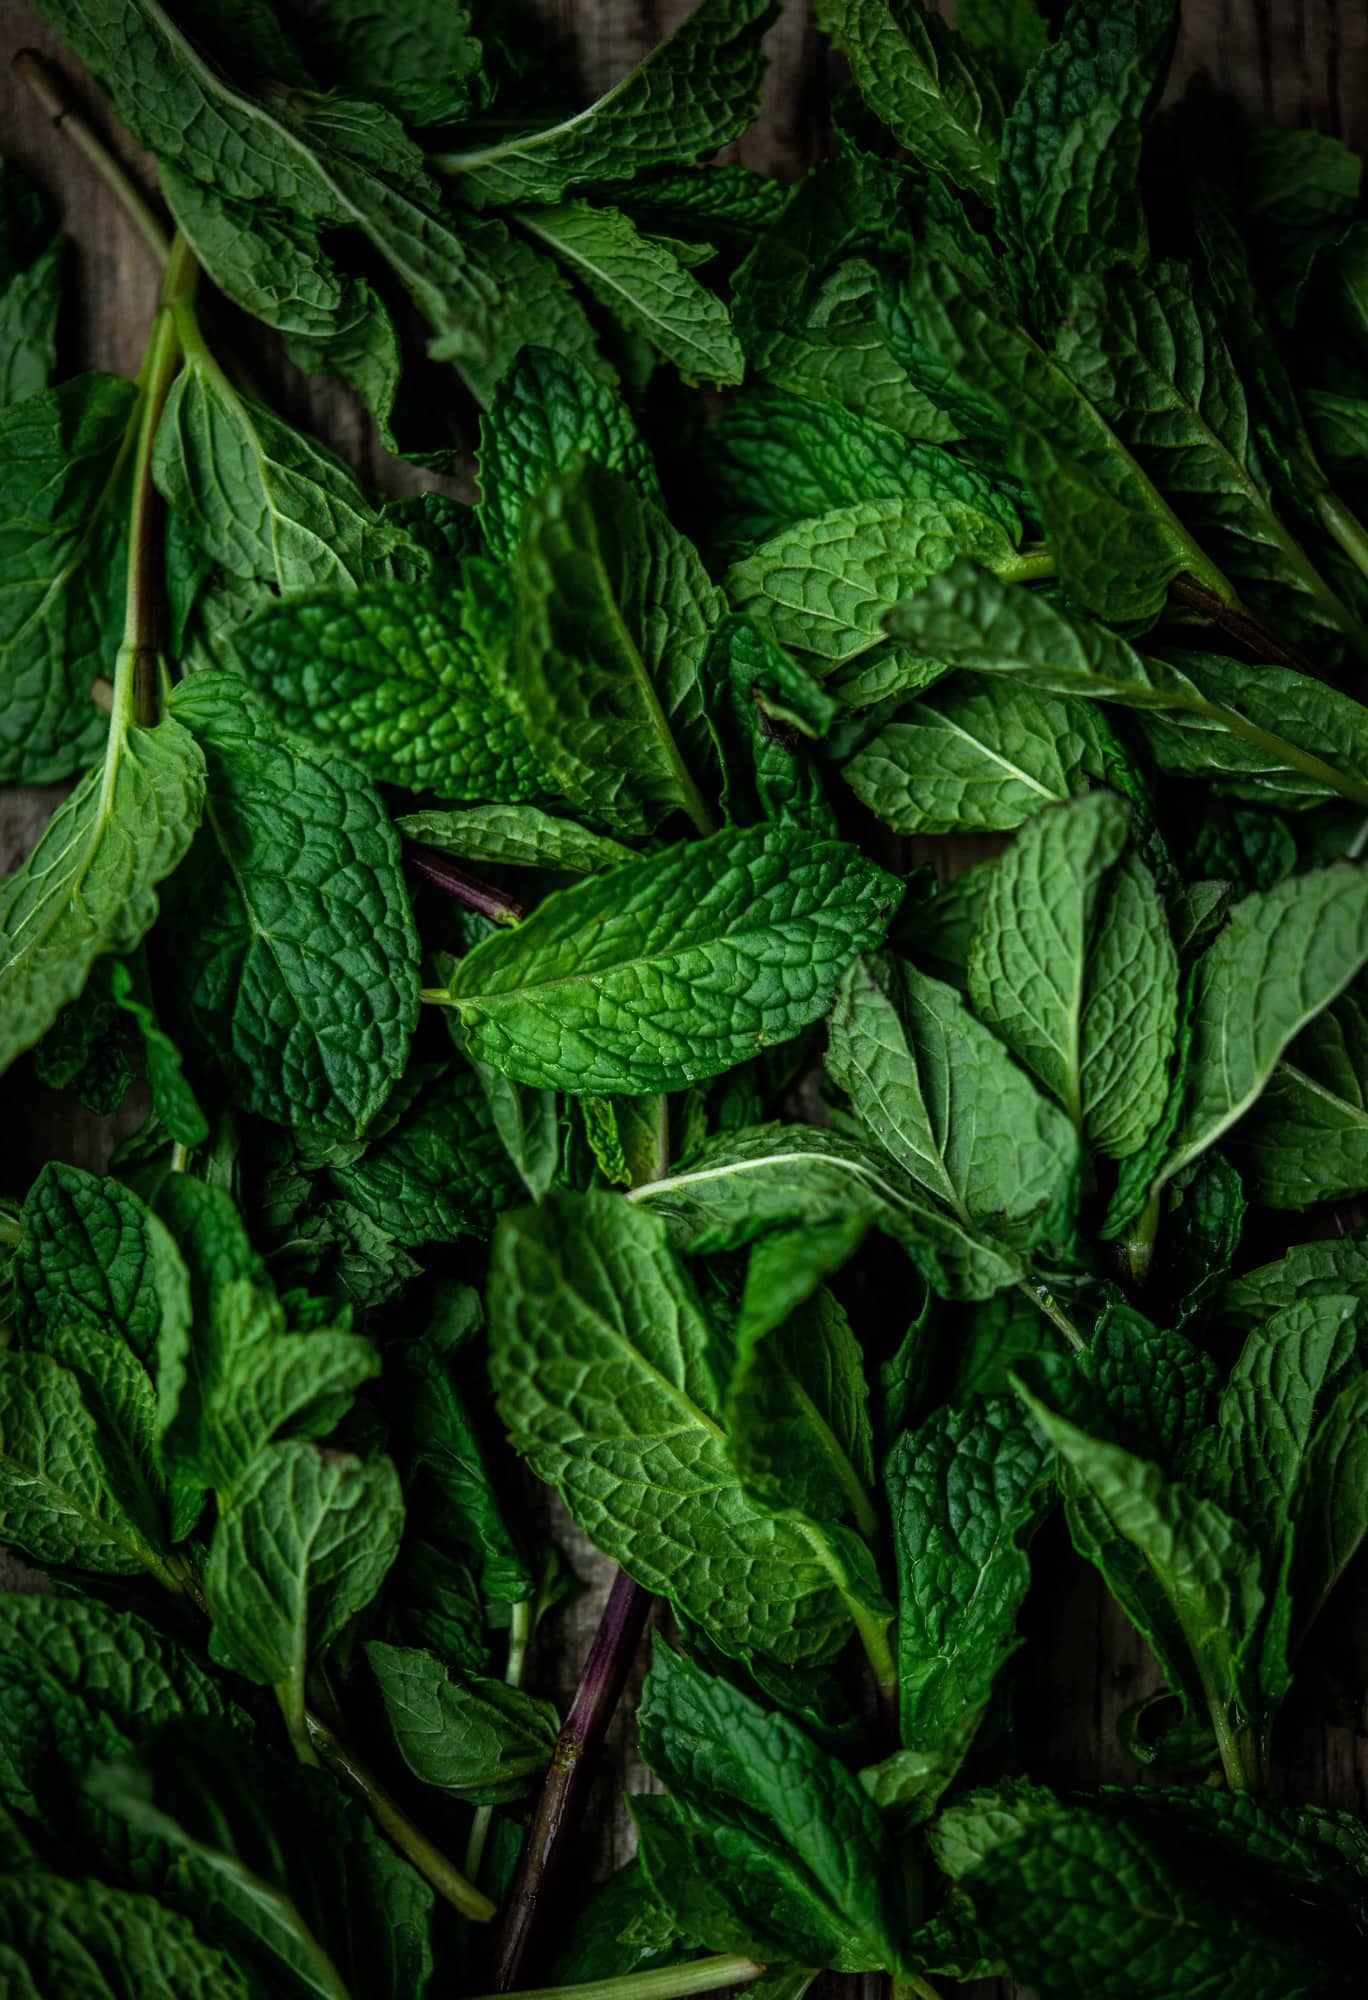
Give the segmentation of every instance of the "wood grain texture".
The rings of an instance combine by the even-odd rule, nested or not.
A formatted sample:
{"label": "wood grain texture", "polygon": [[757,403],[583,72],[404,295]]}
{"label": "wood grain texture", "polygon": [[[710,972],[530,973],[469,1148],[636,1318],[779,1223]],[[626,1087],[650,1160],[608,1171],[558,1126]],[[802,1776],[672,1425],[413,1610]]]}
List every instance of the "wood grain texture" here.
{"label": "wood grain texture", "polygon": [[[1137,1771],[1119,1750],[1115,1729],[1122,1711],[1158,1686],[1157,1666],[1088,1569],[1073,1556],[1057,1520],[1041,1537],[1039,1571],[1013,1678],[1019,1736],[1030,1774],[1062,1787],[1136,1781]],[[1205,68],[1257,116],[1334,133],[1361,148],[1368,144],[1368,4],[1363,0],[1189,0],[1175,64],[1175,86]],[[135,372],[155,298],[156,274],[148,253],[113,202],[11,77],[9,58],[26,43],[57,54],[55,39],[19,0],[0,1],[0,143],[55,196],[76,249],[78,297],[67,327],[67,364]],[[1278,1747],[1279,1786],[1288,1797],[1368,1811],[1368,1741],[1355,1727],[1368,1679],[1365,1568],[1333,1611],[1291,1703]],[[790,0],[769,36],[770,67],[761,119],[733,151],[746,164],[792,178],[820,150],[840,66],[822,49],[804,0]],[[689,11],[690,0],[543,0],[547,47],[578,76],[565,92],[585,102],[611,83]],[[384,454],[354,402],[328,384],[302,377],[250,331],[247,346],[252,366],[293,419],[320,431],[369,478],[391,492],[424,482]],[[45,1154],[97,1165],[111,1148],[112,1121],[93,1120],[62,1099],[0,1095],[0,1114],[8,1114],[4,1184],[21,1190]],[[531,1673],[537,1687],[567,1702],[607,1594],[607,1567],[552,1503],[551,1525],[585,1586],[536,1650]],[[588,1883],[628,1857],[632,1839],[621,1796],[652,1784],[635,1755],[635,1686],[611,1731],[579,1859]],[[0,869],[11,868],[32,843],[63,788],[0,795]],[[77,66],[62,56],[60,64],[100,123],[99,99]],[[104,126],[122,157],[151,182],[146,163],[107,120]],[[1018,1990],[1002,1981],[969,1988],[978,2000],[1007,2000]]]}

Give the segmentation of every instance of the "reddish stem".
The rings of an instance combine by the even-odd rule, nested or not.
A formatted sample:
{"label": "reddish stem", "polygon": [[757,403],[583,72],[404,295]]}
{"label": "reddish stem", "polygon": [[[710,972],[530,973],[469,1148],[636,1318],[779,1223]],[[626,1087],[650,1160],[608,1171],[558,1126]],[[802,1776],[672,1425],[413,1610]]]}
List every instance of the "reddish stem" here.
{"label": "reddish stem", "polygon": [[579,1823],[595,1760],[633,1664],[652,1602],[650,1594],[619,1570],[588,1655],[577,1691],[561,1731],[507,1900],[495,1971],[495,1987],[502,1993],[524,1983],[535,1946],[540,1915],[553,1896],[570,1837]]}
{"label": "reddish stem", "polygon": [[468,874],[448,858],[435,850],[410,844],[406,850],[406,857],[410,867],[418,874],[465,907],[503,925],[514,925],[525,917],[525,908],[505,892]]}

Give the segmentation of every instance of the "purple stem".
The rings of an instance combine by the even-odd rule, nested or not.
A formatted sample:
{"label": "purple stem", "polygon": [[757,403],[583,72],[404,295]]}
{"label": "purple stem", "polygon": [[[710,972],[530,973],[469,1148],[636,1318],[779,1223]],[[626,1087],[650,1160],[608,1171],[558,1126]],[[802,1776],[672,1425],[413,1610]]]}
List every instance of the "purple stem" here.
{"label": "purple stem", "polygon": [[502,1993],[524,1983],[534,1949],[539,1915],[552,1898],[569,1841],[580,1819],[595,1760],[633,1664],[652,1603],[651,1595],[619,1570],[590,1649],[576,1694],[561,1730],[507,1900],[495,1971],[495,1987]]}
{"label": "purple stem", "polygon": [[427,847],[407,845],[406,858],[410,867],[426,880],[464,906],[502,925],[514,925],[525,917],[525,908],[503,891],[470,875],[441,853]]}

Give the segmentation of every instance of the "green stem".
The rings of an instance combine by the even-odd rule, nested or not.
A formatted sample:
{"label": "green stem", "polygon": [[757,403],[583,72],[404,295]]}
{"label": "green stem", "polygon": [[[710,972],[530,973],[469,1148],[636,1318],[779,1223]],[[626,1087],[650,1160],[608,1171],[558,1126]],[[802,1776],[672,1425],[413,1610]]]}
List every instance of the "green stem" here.
{"label": "green stem", "polygon": [[909,1995],[917,1996],[917,2000],[941,2000],[938,1989],[927,1980],[916,1974],[910,1974],[904,1978],[893,1980],[891,1987],[892,2000],[904,2000],[904,1996]]}
{"label": "green stem", "polygon": [[[751,1982],[764,1972],[764,1966],[742,1956],[714,1955],[674,1965],[597,1980],[542,1989],[525,1989],[513,1995],[511,2000],[688,2000],[688,1996],[712,1992]],[[482,1996],[482,2000],[499,2000],[499,1996]]]}
{"label": "green stem", "polygon": [[291,1745],[299,1762],[307,1767],[318,1768],[320,1761],[310,1740],[306,1717],[307,1711],[300,1690],[290,1681],[275,1683],[274,1689]]}
{"label": "green stem", "polygon": [[1316,510],[1322,526],[1363,575],[1368,578],[1368,531],[1334,491],[1327,487],[1317,493],[1315,499]]}
{"label": "green stem", "polygon": [[487,1922],[497,1913],[495,1904],[464,1876],[413,1822],[365,1764],[311,1711],[305,1710],[305,1722],[311,1744],[324,1766],[362,1799],[381,1830],[445,1900],[472,1921]]}
{"label": "green stem", "polygon": [[1215,718],[1232,734],[1245,740],[1361,807],[1368,808],[1368,784],[1349,777],[1313,754],[1250,721],[1236,711],[1215,703],[1203,702],[1200,707],[1191,703],[1192,712],[1208,714]]}
{"label": "green stem", "polygon": [[1252,1722],[1231,1726],[1226,1701],[1213,1697],[1208,1704],[1225,1780],[1231,1792],[1265,1793],[1270,1782],[1269,1749],[1266,1729]]}
{"label": "green stem", "polygon": [[23,49],[14,57],[13,70],[51,119],[54,126],[75,145],[112,193],[159,262],[165,266],[171,253],[171,238],[143,193],[119,161],[82,116],[58,72],[36,50]]}
{"label": "green stem", "polygon": [[1057,573],[1053,552],[1043,544],[1023,550],[992,565],[994,573],[1004,580],[1021,583],[1052,579]]}
{"label": "green stem", "polygon": [[[512,1606],[508,1651],[504,1679],[509,1687],[520,1688],[522,1684],[528,1647],[533,1627],[533,1600],[527,1599]],[[492,1805],[482,1805],[475,1810],[469,1832],[463,1870],[472,1882],[478,1882],[479,1871],[495,1809]]]}
{"label": "green stem", "polygon": [[1046,1286],[1038,1280],[1024,1279],[1019,1281],[1019,1287],[1062,1334],[1069,1345],[1077,1352],[1085,1352],[1088,1345],[1071,1320]]}
{"label": "green stem", "polygon": [[159,679],[158,624],[163,566],[160,499],[152,478],[152,457],[157,429],[182,355],[177,315],[194,293],[199,269],[184,237],[175,238],[164,274],[160,305],[139,378],[139,418],[133,456],[124,628],[115,668],[110,741],[131,722],[147,727],[156,721]]}
{"label": "green stem", "polygon": [[1155,1190],[1151,1194],[1133,1230],[1124,1241],[1123,1252],[1131,1279],[1136,1287],[1143,1287],[1147,1282],[1153,1259],[1160,1218],[1159,1191]]}
{"label": "green stem", "polygon": [[891,1716],[896,1727],[899,1686],[898,1673],[889,1638],[890,1627],[851,1599],[847,1599],[861,1643],[876,1682],[881,1706],[885,1713]]}

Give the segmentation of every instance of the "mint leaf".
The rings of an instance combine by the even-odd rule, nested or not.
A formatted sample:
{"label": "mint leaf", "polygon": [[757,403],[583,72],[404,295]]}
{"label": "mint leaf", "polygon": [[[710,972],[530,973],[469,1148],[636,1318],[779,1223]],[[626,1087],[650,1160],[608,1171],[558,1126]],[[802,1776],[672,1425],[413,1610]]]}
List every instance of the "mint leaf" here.
{"label": "mint leaf", "polygon": [[978,688],[961,680],[905,708],[853,756],[843,771],[857,797],[897,832],[910,835],[1013,830],[1050,802],[1061,802],[1107,780],[1112,745],[1084,704],[1011,685]]}
{"label": "mint leaf", "polygon": [[25,1198],[23,1238],[15,1261],[16,1316],[21,1338],[31,1338],[43,1325],[80,1327],[94,1334],[116,1330],[136,1358],[151,1362],[165,1326],[186,1327],[191,1308],[187,1273],[168,1230],[131,1191],[115,1180],[53,1161],[42,1171]]}
{"label": "mint leaf", "polygon": [[456,1680],[433,1654],[370,1641],[365,1654],[379,1687],[386,1717],[405,1764],[422,1781],[476,1804],[504,1803],[520,1798],[553,1757],[560,1724],[553,1704],[483,1675]]}
{"label": "mint leaf", "polygon": [[1101,4],[1072,7],[1057,39],[1043,50],[1029,73],[1003,130],[996,219],[1018,267],[1021,294],[1044,309],[1041,316],[1053,321],[1069,304],[1071,280],[1094,273],[1118,276],[1116,266],[1142,266],[1148,251],[1147,232],[1139,185],[1142,117],[1161,88],[1176,30],[1175,0],[1101,0]]}
{"label": "mint leaf", "polygon": [[1020,541],[1020,521],[1012,501],[977,467],[940,446],[910,440],[888,425],[857,414],[842,404],[761,387],[738,399],[706,436],[704,447],[711,501],[724,509],[720,537],[739,546],[765,541],[793,523],[871,500],[953,500],[1000,519],[1013,545]]}
{"label": "mint leaf", "polygon": [[726,832],[636,861],[548,897],[521,926],[490,937],[457,965],[449,991],[473,1054],[523,1082],[585,1094],[670,1089],[715,1074],[791,1037],[820,1016],[846,961],[878,940],[897,896],[896,884],[850,847],[783,828]]}
{"label": "mint leaf", "polygon": [[478,1078],[463,1069],[449,1069],[424,1078],[416,1102],[355,1161],[330,1167],[331,1178],[347,1199],[398,1242],[408,1245],[453,1239],[467,1233],[488,1235],[497,1209],[515,1197],[516,1184]]}
{"label": "mint leaf", "polygon": [[109,723],[91,695],[95,679],[110,674],[108,638],[123,606],[128,463],[139,400],[133,386],[117,377],[91,372],[0,411],[0,562],[0,655],[9,688],[0,731],[0,775],[5,783],[46,783],[70,776],[99,754]]}
{"label": "mint leaf", "polygon": [[431,789],[446,799],[529,799],[545,791],[545,779],[520,724],[496,691],[477,639],[469,629],[449,577],[440,582],[368,582],[349,592],[296,598],[266,611],[235,635],[234,650],[243,674],[290,729],[317,737],[378,780],[415,790]]}
{"label": "mint leaf", "polygon": [[[729,1904],[731,1918],[763,1937],[773,1929],[802,1961],[848,1971],[896,1964],[899,1955],[887,1839],[875,1806],[845,1767],[813,1743],[790,1717],[765,1711],[758,1703],[657,1640],[640,1710],[643,1756],[670,1787],[672,1806],[695,1854],[708,1854],[704,1875]],[[655,1817],[639,1816],[646,1875],[669,1908],[689,1892],[656,1863]],[[701,1941],[718,1949],[730,1948],[723,1940],[700,1932]],[[770,1896],[756,1893],[768,1876]],[[727,1894],[726,1882],[735,1870],[735,1887]]]}
{"label": "mint leaf", "polygon": [[1308,676],[1265,665],[1256,676],[1213,653],[1177,653],[1172,660],[1143,656],[1120,635],[1100,625],[1067,616],[1036,593],[1015,587],[965,563],[931,582],[889,615],[889,628],[897,639],[953,665],[996,676],[1012,676],[1036,690],[1087,697],[1142,711],[1150,740],[1164,764],[1186,775],[1212,775],[1232,789],[1263,800],[1284,795],[1289,802],[1339,793],[1358,801],[1362,788],[1354,772],[1361,746],[1368,748],[1361,705]]}
{"label": "mint leaf", "polygon": [[969,47],[959,41],[935,13],[912,0],[818,0],[817,23],[849,61],[856,86],[871,110],[888,126],[896,140],[924,164],[944,173],[981,199],[991,199],[995,183],[1002,107],[992,75],[980,68]]}
{"label": "mint leaf", "polygon": [[445,853],[474,862],[553,869],[581,876],[604,872],[633,857],[634,849],[568,819],[557,818],[533,805],[491,804],[461,811],[424,810],[399,817],[395,823],[401,833]]}
{"label": "mint leaf", "polygon": [[24,863],[0,885],[0,1013],[0,1071],[44,1034],[63,1006],[78,996],[95,961],[104,954],[130,952],[153,923],[158,910],[157,885],[182,861],[199,820],[204,796],[204,758],[191,733],[172,717],[149,729],[133,725],[126,715],[112,718],[103,764],[87,774],[50,821]]}
{"label": "mint leaf", "polygon": [[[322,751],[308,752],[250,701],[233,676],[201,672],[179,686],[172,695],[175,728],[192,732],[209,765],[210,800],[203,839],[178,893],[182,932],[176,975],[185,1013],[207,1064],[219,1069],[244,1105],[287,1124],[303,1114],[327,1127],[358,1133],[376,1115],[404,1066],[417,1010],[418,974],[416,942],[401,873],[398,842],[379,797],[354,768]],[[350,993],[349,1011],[339,1014],[338,982]]]}
{"label": "mint leaf", "polygon": [[792,1507],[820,1520],[850,1519],[867,1541],[876,1542],[879,1525],[871,1495],[874,1479],[873,1438],[861,1349],[845,1314],[831,1293],[821,1287],[789,1315],[771,1326],[755,1309],[755,1292],[750,1289],[751,1310],[738,1327],[735,1356],[726,1389],[725,1420],[733,1461],[744,1486],[755,1498],[776,1509]]}
{"label": "mint leaf", "polygon": [[11,1967],[32,1993],[82,1992],[92,2000],[248,2000],[250,1989],[242,1973],[228,1956],[199,1938],[189,1920],[143,1895],[108,1887],[94,1880],[70,1881],[53,1874],[26,1871],[0,1877],[0,1944]]}
{"label": "mint leaf", "polygon": [[899,962],[856,960],[846,974],[830,1024],[829,1071],[850,1096],[856,1112],[902,1169],[970,1232],[1022,1247],[1056,1231],[1065,1234],[1075,1193],[1078,1150],[1065,1118],[1037,1092],[1003,1047],[970,1013],[954,990]]}
{"label": "mint leaf", "polygon": [[737,273],[734,287],[736,324],[752,371],[764,380],[797,395],[836,403],[914,438],[942,442],[961,435],[955,423],[912,379],[890,346],[877,311],[880,277],[868,251],[905,223],[900,184],[884,164],[839,157],[809,170]]}
{"label": "mint leaf", "polygon": [[936,1290],[951,1298],[985,1298],[1023,1276],[1023,1263],[1014,1251],[977,1230],[967,1230],[952,1213],[933,1202],[886,1154],[840,1133],[806,1126],[773,1124],[717,1135],[682,1165],[656,1181],[632,1190],[628,1198],[663,1216],[677,1245],[693,1252],[733,1249],[776,1230],[862,1224],[879,1227],[900,1244]]}
{"label": "mint leaf", "polygon": [[1162,1184],[1218,1140],[1257,1101],[1287,1044],[1368,964],[1368,876],[1354,864],[1340,863],[1290,879],[1265,893],[1246,897],[1232,909],[1228,923],[1195,967],[1192,1003],[1192,1041],[1180,1086],[1178,1125],[1154,1183]]}
{"label": "mint leaf", "polygon": [[727,571],[726,586],[732,602],[786,646],[823,663],[815,670],[825,672],[884,642],[884,613],[962,556],[971,556],[999,574],[1011,576],[1019,565],[1006,529],[997,518],[952,499],[866,501],[794,524]]}
{"label": "mint leaf", "polygon": [[623,210],[575,200],[558,207],[516,210],[518,224],[576,274],[593,296],[627,327],[644,338],[690,383],[738,384],[744,373],[744,356],[725,303],[696,279],[664,239],[642,233]]}
{"label": "mint leaf", "polygon": [[900,285],[884,301],[884,318],[890,346],[918,383],[958,424],[1002,448],[1008,470],[1029,488],[1060,578],[1082,609],[1117,622],[1153,617],[1160,609],[1171,581],[1188,572],[1225,604],[1233,591],[1093,405],[1026,330],[1001,314],[997,300],[966,272],[918,251]]}
{"label": "mint leaf", "polygon": [[323,447],[235,389],[202,342],[189,350],[188,364],[171,389],[157,434],[154,468],[158,485],[172,506],[184,513],[206,553],[234,577],[263,580],[286,594],[391,574],[406,538],[367,502],[353,473]]}
{"label": "mint leaf", "polygon": [[1279,1208],[1304,1208],[1318,1201],[1355,1195],[1368,1184],[1368,1114],[1362,1081],[1364,1056],[1368,1046],[1368,1017],[1353,992],[1343,996],[1305,1029],[1292,1046],[1291,1059],[1281,1062],[1241,1137],[1241,1156],[1260,1201]]}
{"label": "mint leaf", "polygon": [[1195,291],[1192,276],[1181,265],[1162,263],[1146,276],[1116,270],[1072,289],[1057,349],[1059,360],[1254,609],[1278,630],[1312,643],[1353,624],[1353,615],[1278,512],[1270,493],[1244,390],[1211,309]]}
{"label": "mint leaf", "polygon": [[667,1248],[663,1224],[615,1196],[557,1194],[504,1220],[496,1237],[491,1295],[491,1371],[500,1411],[514,1444],[538,1476],[557,1487],[580,1527],[642,1584],[665,1595],[730,1653],[751,1652],[791,1665],[828,1658],[847,1640],[851,1616],[817,1538],[799,1520],[749,1499],[731,1462],[724,1429],[718,1341]]}
{"label": "mint leaf", "polygon": [[703,832],[713,825],[707,795],[718,758],[700,675],[708,631],[724,608],[691,546],[655,508],[643,504],[626,478],[583,460],[570,471],[550,478],[524,512],[513,572],[517,608],[503,691],[521,718],[533,750],[570,802],[619,832],[648,832],[669,813],[682,809]]}
{"label": "mint leaf", "polygon": [[1097,1994],[1137,2000],[1166,2000],[1177,1980],[1247,1993],[1251,2000],[1282,2000],[1282,1996],[1331,1995],[1341,1981],[1330,1965],[1312,1956],[1267,1907],[1213,1870],[1207,1852],[1164,1854],[1157,1813],[1133,1825],[1117,1812],[1055,1800],[1049,1793],[1024,1788],[972,1794],[942,1815],[931,1835],[934,1855],[968,1897],[978,1931],[1013,1976],[1038,1987],[1047,1981],[1069,2000]]}
{"label": "mint leaf", "polygon": [[120,1434],[107,1441],[75,1372],[47,1353],[8,1351],[0,1361],[0,1534],[40,1562],[111,1575],[136,1573],[140,1568],[164,1576],[164,1542],[145,1487],[128,1475]]}
{"label": "mint leaf", "polygon": [[454,176],[461,197],[477,203],[554,202],[575,186],[629,180],[654,168],[709,156],[739,134],[751,119],[763,73],[762,36],[773,16],[772,0],[700,0],[680,27],[594,104],[565,121],[476,150],[445,156],[438,164]]}
{"label": "mint leaf", "polygon": [[1170,1605],[1190,1652],[1218,1729],[1230,1729],[1237,1716],[1260,1713],[1260,1683],[1244,1658],[1265,1605],[1257,1548],[1243,1525],[1216,1502],[1167,1477],[1154,1463],[1085,1431],[1017,1383],[1027,1407],[1115,1535],[1135,1549]]}
{"label": "mint leaf", "polygon": [[1042,1441],[1008,1396],[975,1399],[960,1411],[945,1407],[895,1443],[884,1474],[892,1515],[898,1582],[898,1658],[900,1727],[903,1744],[935,1755],[937,1775],[932,1786],[918,1786],[922,1814],[951,1778],[984,1717],[998,1671],[1019,1645],[1014,1624],[1029,1587],[1031,1570],[1024,1546],[1044,1510]]}
{"label": "mint leaf", "polygon": [[158,1423],[167,1462],[188,1484],[232,1494],[268,1441],[286,1426],[311,1435],[325,1434],[346,1410],[356,1389],[378,1371],[378,1358],[370,1343],[341,1324],[294,1331],[227,1193],[178,1174],[163,1186],[158,1205],[190,1273],[192,1314],[189,1320],[166,1316],[161,1325],[157,1358]]}
{"label": "mint leaf", "polygon": [[397,1472],[388,1458],[360,1459],[295,1440],[269,1446],[254,1460],[233,1492],[222,1500],[202,1583],[213,1623],[211,1647],[214,1657],[255,1682],[279,1687],[293,1729],[301,1725],[306,1670],[376,1593],[397,1552],[404,1512]]}
{"label": "mint leaf", "polygon": [[496,560],[511,556],[519,541],[525,508],[553,473],[570,469],[581,453],[631,481],[642,500],[659,505],[661,494],[653,459],[622,396],[573,358],[529,345],[504,377],[481,421],[478,466],[481,495],[477,513],[485,543]]}
{"label": "mint leaf", "polygon": [[1118,866],[1130,814],[1121,800],[1102,791],[1046,811],[1027,824],[989,878],[968,963],[969,991],[976,1010],[1038,1076],[1092,1143],[1118,1157],[1137,1151],[1163,1111],[1176,1026],[1178,966],[1152,876],[1134,857]]}

